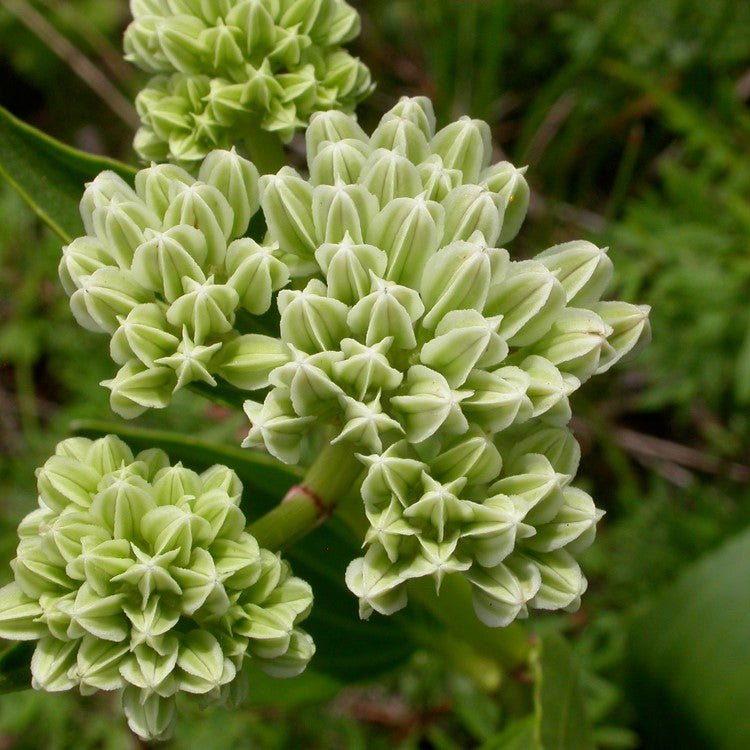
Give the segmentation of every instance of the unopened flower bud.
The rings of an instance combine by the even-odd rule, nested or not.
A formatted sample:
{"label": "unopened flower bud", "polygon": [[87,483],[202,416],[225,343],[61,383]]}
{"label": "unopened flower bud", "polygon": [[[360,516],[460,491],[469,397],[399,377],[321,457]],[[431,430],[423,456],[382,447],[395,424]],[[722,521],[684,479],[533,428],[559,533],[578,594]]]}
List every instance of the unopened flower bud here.
{"label": "unopened flower bud", "polygon": [[491,193],[487,189],[475,184],[464,184],[450,192],[443,202],[446,214],[444,241],[468,240],[476,232],[480,232],[488,245],[494,246],[500,234],[502,223],[502,206],[498,207],[498,198]]}
{"label": "unopened flower bud", "polygon": [[163,308],[155,303],[137,305],[127,316],[118,319],[119,327],[113,334],[110,344],[110,352],[114,361],[123,365],[135,356],[145,365],[152,366],[155,360],[175,350],[179,343],[178,337],[172,333]]}
{"label": "unopened flower bud", "polygon": [[454,310],[482,309],[488,294],[491,270],[489,257],[478,242],[482,239],[474,237],[470,242],[463,241],[455,242],[443,248],[433,257],[432,261],[426,269],[421,282],[421,291],[427,312],[423,323],[430,328],[434,328],[447,313]]}
{"label": "unopened flower bud", "polygon": [[320,185],[313,188],[313,216],[318,244],[342,242],[348,234],[355,242],[363,242],[367,229],[378,210],[377,201],[367,190],[357,185],[340,185],[336,186]]}
{"label": "unopened flower bud", "polygon": [[550,331],[534,345],[534,351],[563,371],[572,375],[583,383],[595,373],[602,358],[610,359],[612,348],[607,339],[613,332],[612,327],[607,324],[595,312],[586,309],[566,308],[558,316]]}
{"label": "unopened flower bud", "polygon": [[288,347],[277,339],[257,334],[246,334],[235,339],[222,347],[221,355],[217,364],[216,373],[233,385],[244,390],[254,390],[268,386],[268,377],[271,371],[289,361]]}
{"label": "unopened flower bud", "polygon": [[283,251],[306,259],[313,254],[317,246],[315,229],[312,212],[313,191],[311,186],[292,169],[285,167],[276,175],[262,177],[260,181],[261,191],[261,202],[268,226]]}
{"label": "unopened flower bud", "polygon": [[378,149],[373,152],[363,167],[359,179],[359,183],[369,190],[378,200],[381,208],[386,206],[389,202],[396,198],[405,197],[414,198],[422,192],[422,185],[419,173],[415,165],[404,157],[385,149]]}
{"label": "unopened flower bud", "polygon": [[480,184],[496,194],[504,208],[501,233],[497,240],[498,244],[504,245],[513,239],[518,233],[527,213],[530,197],[530,190],[525,178],[526,167],[518,169],[508,162],[500,162],[484,170],[480,176]]}
{"label": "unopened flower bud", "polygon": [[485,314],[503,315],[500,332],[511,346],[522,346],[530,344],[540,338],[549,330],[565,304],[565,292],[553,273],[540,263],[533,260],[527,261],[511,262],[502,281],[494,284],[490,287],[485,308]]}
{"label": "unopened flower bud", "polygon": [[336,344],[346,335],[346,326],[347,306],[342,302],[327,296],[325,286],[313,279],[303,291],[282,290],[278,296],[281,319],[280,327],[282,339],[307,352],[312,353],[336,348]]}
{"label": "unopened flower bud", "polygon": [[385,252],[374,246],[353,241],[347,231],[341,243],[323,243],[315,253],[315,258],[325,275],[329,294],[348,305],[354,304],[369,293],[371,286],[371,273],[381,277],[386,270],[387,258]]}
{"label": "unopened flower bud", "polygon": [[440,245],[444,227],[444,212],[441,205],[433,201],[427,201],[420,197],[412,198],[393,199],[374,219],[367,234],[367,240],[378,247],[385,249],[388,259],[385,276],[388,280],[414,288],[419,288],[419,282],[425,269]]}
{"label": "unopened flower bud", "polygon": [[93,331],[112,333],[118,328],[118,316],[126,316],[138,304],[152,301],[153,295],[141,287],[130,272],[108,267],[102,267],[84,279],[82,285],[71,297],[71,310],[78,323],[83,327]]}
{"label": "unopened flower bud", "polygon": [[565,290],[568,305],[586,307],[598,301],[612,277],[612,262],[606,254],[606,248],[601,249],[589,242],[579,240],[552,247],[539,254],[535,258],[556,274],[559,281]]}
{"label": "unopened flower bud", "polygon": [[246,230],[251,217],[255,214],[259,207],[258,171],[254,164],[238,155],[234,148],[230,151],[212,151],[202,163],[199,173],[200,180],[218,189],[232,208],[234,215],[234,222],[230,231],[230,236],[242,236]]}

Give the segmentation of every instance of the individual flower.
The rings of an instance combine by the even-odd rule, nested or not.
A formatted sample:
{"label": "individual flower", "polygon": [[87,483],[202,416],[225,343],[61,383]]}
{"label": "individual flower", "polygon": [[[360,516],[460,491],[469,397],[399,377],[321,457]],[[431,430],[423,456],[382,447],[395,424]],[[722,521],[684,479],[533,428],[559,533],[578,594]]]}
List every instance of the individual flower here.
{"label": "individual flower", "polygon": [[392,613],[406,604],[408,580],[431,576],[438,589],[445,574],[462,575],[471,584],[476,612],[487,625],[505,625],[531,608],[577,608],[586,583],[574,556],[592,541],[600,512],[587,494],[571,485],[578,464],[578,446],[566,426],[571,416],[569,396],[594,374],[606,371],[648,334],[647,307],[600,300],[613,271],[607,252],[586,241],[567,242],[525,260],[512,260],[504,246],[518,233],[530,196],[523,172],[507,162],[492,163],[488,124],[464,117],[438,131],[428,99],[401,99],[368,137],[352,118],[335,111],[315,114],[307,131],[308,179],[288,168],[261,178],[261,200],[270,242],[278,244],[289,267],[305,278],[277,294],[281,339],[291,358],[268,374],[271,388],[262,403],[246,402],[251,428],[244,445],[264,448],[285,463],[299,461],[301,440],[312,431],[352,449],[367,470],[361,493],[369,523],[364,556],[352,562],[346,574],[348,587],[360,598],[360,614]]}
{"label": "individual flower", "polygon": [[20,523],[17,555],[11,564],[16,580],[0,590],[0,636],[7,639],[37,641],[31,665],[33,687],[54,692],[78,687],[82,694],[119,689],[130,728],[144,739],[164,739],[172,732],[177,695],[193,696],[204,704],[230,705],[242,696],[242,662],[250,657],[272,676],[292,676],[302,671],[314,652],[313,640],[297,626],[310,610],[313,598],[309,585],[292,575],[288,564],[260,546],[245,529],[245,518],[238,506],[242,486],[234,472],[218,464],[199,475],[179,464],[171,466],[166,455],[156,448],[134,455],[120,439],[109,436],[95,441],[82,438],[65,439],[37,474],[40,506]]}
{"label": "individual flower", "polygon": [[129,419],[149,408],[165,407],[177,390],[193,382],[215,387],[218,378],[240,389],[264,387],[269,371],[288,360],[287,347],[277,339],[257,334],[242,334],[241,316],[265,313],[271,306],[274,292],[288,283],[289,271],[276,244],[260,244],[243,236],[258,207],[258,173],[254,165],[233,151],[214,151],[202,162],[197,180],[177,165],[154,165],[137,173],[134,188],[112,172],[101,173],[87,188],[80,206],[86,233],[64,248],[59,271],[77,321],[85,328],[111,335],[111,356],[122,368],[105,385],[110,389],[112,410]]}
{"label": "individual flower", "polygon": [[350,112],[372,89],[369,70],[340,46],[359,34],[360,22],[357,12],[342,0],[130,0],[134,19],[124,34],[126,58],[154,76],[135,100],[143,124],[136,136],[134,147],[144,159],[195,163],[216,148],[228,148],[244,139],[256,127],[276,133],[287,142],[297,129],[305,126],[312,112],[334,108]]}

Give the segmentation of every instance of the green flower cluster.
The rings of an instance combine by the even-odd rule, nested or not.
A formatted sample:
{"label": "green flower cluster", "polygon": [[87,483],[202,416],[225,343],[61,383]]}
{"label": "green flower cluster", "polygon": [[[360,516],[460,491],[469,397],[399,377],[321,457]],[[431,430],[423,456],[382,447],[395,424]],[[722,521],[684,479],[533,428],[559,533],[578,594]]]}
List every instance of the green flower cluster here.
{"label": "green flower cluster", "polygon": [[357,12],[343,0],[138,0],[131,0],[133,21],[125,33],[126,58],[148,72],[157,74],[137,97],[136,105],[143,124],[135,139],[135,148],[145,160],[195,162],[216,148],[227,148],[243,140],[249,129],[258,127],[276,133],[287,142],[298,128],[304,127],[312,112],[333,108],[349,111],[372,90],[368,68],[340,47],[359,33],[360,21]]}
{"label": "green flower cluster", "polygon": [[292,676],[302,671],[314,652],[313,640],[297,626],[313,605],[310,585],[292,576],[288,565],[245,532],[245,518],[238,506],[242,486],[233,471],[217,465],[199,475],[179,465],[170,466],[167,456],[157,448],[134,455],[121,440],[111,435],[95,441],[75,437],[59,444],[55,455],[38,471],[39,507],[20,522],[17,555],[12,565],[16,581],[0,589],[0,637],[16,640],[38,640],[31,665],[33,687],[55,692],[77,687],[85,694],[119,689],[130,727],[143,738],[163,739],[172,732],[177,694],[197,696],[202,703],[227,705],[241,697],[243,683],[238,674],[247,655],[273,676]]}
{"label": "green flower cluster", "polygon": [[283,462],[297,462],[303,436],[320,428],[333,443],[348,443],[367,468],[362,494],[370,526],[366,554],[348,567],[347,585],[360,599],[361,614],[394,612],[405,605],[408,580],[431,575],[438,587],[446,572],[459,572],[472,584],[477,615],[489,625],[505,625],[529,608],[576,608],[586,583],[573,555],[591,541],[599,514],[588,494],[569,486],[577,466],[577,445],[565,426],[571,417],[568,396],[594,374],[605,371],[635,346],[647,330],[648,308],[600,300],[613,270],[605,251],[582,240],[552,247],[530,260],[513,261],[501,246],[515,236],[525,216],[529,193],[522,171],[505,162],[491,164],[490,131],[485,122],[463,118],[436,132],[431,102],[423,98],[400,100],[369,138],[352,118],[338,112],[316,113],[307,131],[309,180],[287,168],[261,179],[261,201],[271,240],[286,252],[290,267],[308,270],[307,285],[278,293],[281,341],[288,346],[289,361],[269,373],[270,391],[262,404],[249,400],[245,407],[252,424],[245,446],[264,447]]}
{"label": "green flower cluster", "polygon": [[[87,234],[64,248],[59,271],[76,319],[86,329],[111,334],[111,356],[122,367],[113,379],[104,383],[110,389],[112,410],[125,417],[135,417],[149,407],[160,408],[168,404],[174,391],[193,381],[216,385],[215,375],[242,389],[263,386],[269,369],[286,361],[285,346],[271,337],[238,334],[236,315],[264,313],[271,305],[273,292],[288,283],[288,270],[275,245],[262,246],[242,236],[258,206],[258,174],[253,164],[231,151],[213,151],[203,162],[197,180],[177,165],[156,165],[138,172],[134,189],[112,172],[103,172],[87,188],[81,203],[81,213]],[[252,367],[246,366],[248,346],[252,355]]]}
{"label": "green flower cluster", "polygon": [[[549,248],[528,260],[512,260],[502,245],[513,239],[525,218],[529,195],[523,172],[507,162],[491,163],[490,132],[485,122],[463,118],[436,132],[433,108],[426,98],[401,99],[368,137],[351,116],[335,111],[315,113],[307,130],[308,179],[289,167],[259,179],[254,166],[232,152],[213,151],[201,165],[197,181],[174,164],[139,171],[133,189],[110,173],[98,177],[83,196],[82,213],[88,234],[66,247],[60,271],[76,318],[86,327],[111,333],[111,355],[123,367],[109,385],[113,409],[126,417],[167,403],[175,389],[195,380],[215,385],[217,376],[246,391],[270,388],[262,403],[246,402],[251,428],[243,445],[264,448],[283,462],[296,463],[309,433],[349,447],[367,469],[362,495],[369,524],[365,555],[351,564],[346,581],[360,599],[361,613],[392,612],[406,604],[406,583],[430,575],[438,587],[447,572],[461,573],[472,584],[477,614],[490,625],[504,625],[533,608],[575,608],[586,583],[573,556],[592,540],[599,514],[589,496],[572,486],[579,449],[566,426],[571,417],[569,396],[594,374],[605,371],[648,335],[648,308],[600,299],[613,270],[606,251],[582,240]],[[280,315],[279,337],[240,332],[250,315],[266,312],[275,299]],[[260,203],[267,229],[262,245],[243,235]]]}

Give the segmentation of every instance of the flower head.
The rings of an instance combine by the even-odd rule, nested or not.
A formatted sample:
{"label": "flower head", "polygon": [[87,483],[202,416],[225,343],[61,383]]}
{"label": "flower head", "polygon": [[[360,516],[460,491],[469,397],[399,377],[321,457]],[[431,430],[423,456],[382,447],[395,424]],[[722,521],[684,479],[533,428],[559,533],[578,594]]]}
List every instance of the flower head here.
{"label": "flower head", "polygon": [[358,35],[360,24],[358,13],[343,0],[201,0],[131,0],[134,19],[126,31],[124,43],[127,58],[154,76],[135,101],[143,124],[135,139],[135,148],[143,158],[194,163],[216,148],[227,148],[242,140],[249,127],[259,127],[276,133],[285,141],[306,124],[311,112],[332,108],[350,111],[371,89],[369,70],[340,46]]}
{"label": "flower head", "polygon": [[71,309],[82,327],[111,335],[111,356],[122,368],[105,384],[111,391],[111,407],[119,414],[130,419],[148,408],[166,407],[175,391],[193,382],[215,386],[218,377],[239,388],[265,387],[269,371],[288,360],[287,346],[273,338],[256,334],[240,335],[236,316],[265,313],[272,304],[274,292],[286,284],[290,274],[277,245],[259,243],[243,236],[259,206],[258,173],[253,164],[232,151],[213,151],[202,163],[197,179],[176,165],[155,165],[138,172],[134,189],[112,172],[101,173],[87,188],[80,205],[87,234],[64,248],[59,270],[63,285],[71,297]]}
{"label": "flower head", "polygon": [[583,240],[555,246],[528,260],[512,260],[504,245],[517,235],[530,197],[523,171],[506,162],[492,164],[489,128],[484,122],[463,118],[438,131],[428,99],[401,99],[368,137],[352,118],[337,112],[314,114],[307,132],[309,180],[288,168],[261,178],[261,202],[271,240],[278,244],[292,273],[311,277],[307,283],[279,292],[280,336],[293,356],[269,375],[271,389],[262,404],[249,400],[245,406],[252,425],[244,445],[264,447],[282,461],[297,462],[301,437],[319,429],[334,443],[349,443],[367,469],[361,493],[370,525],[363,554],[347,570],[347,585],[360,599],[361,614],[390,613],[405,605],[407,581],[429,575],[438,587],[446,573],[461,574],[471,583],[477,615],[489,625],[505,625],[530,608],[576,608],[586,584],[574,555],[591,542],[600,514],[587,494],[572,486],[579,450],[566,425],[570,418],[569,396],[594,374],[605,371],[635,346],[647,331],[647,308],[599,300],[613,270],[605,251]]}
{"label": "flower head", "polygon": [[160,739],[172,732],[177,694],[199,695],[203,702],[226,704],[241,696],[239,673],[248,656],[273,676],[291,676],[302,671],[315,650],[311,638],[297,626],[312,606],[312,590],[275,554],[262,548],[245,529],[245,518],[238,506],[242,487],[234,472],[218,464],[200,475],[178,464],[171,466],[166,455],[156,448],[134,455],[120,439],[109,436],[95,441],[79,438],[66,439],[38,472],[39,506],[20,523],[17,555],[12,564],[15,581],[0,590],[0,637],[16,640],[38,640],[31,665],[33,687],[54,692],[78,687],[84,695],[99,690],[120,690],[129,725],[141,737]]}

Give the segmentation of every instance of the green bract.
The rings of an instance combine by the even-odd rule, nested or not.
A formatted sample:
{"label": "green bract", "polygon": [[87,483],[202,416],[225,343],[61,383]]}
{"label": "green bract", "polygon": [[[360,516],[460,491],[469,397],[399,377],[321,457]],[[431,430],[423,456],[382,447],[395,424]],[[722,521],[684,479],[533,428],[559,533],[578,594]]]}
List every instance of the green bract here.
{"label": "green bract", "polygon": [[242,236],[258,206],[258,174],[255,166],[232,151],[213,151],[201,164],[198,180],[176,165],[156,165],[138,172],[133,189],[111,171],[100,174],[87,188],[80,205],[87,234],[64,248],[59,277],[70,296],[72,312],[83,327],[111,335],[111,356],[122,368],[106,385],[111,391],[112,410],[128,418],[136,416],[148,408],[166,406],[173,392],[192,381],[215,385],[217,376],[242,389],[266,386],[269,371],[288,360],[287,346],[275,339],[255,334],[241,335],[237,330],[236,315],[267,312],[272,303],[272,293],[287,284],[289,273],[276,244],[262,245]]}
{"label": "green bract", "polygon": [[262,404],[249,400],[245,407],[252,424],[245,446],[263,447],[285,463],[299,460],[301,438],[316,429],[333,443],[347,443],[367,468],[361,492],[370,526],[364,556],[351,563],[346,584],[359,597],[361,614],[394,612],[406,604],[409,579],[431,576],[438,587],[446,573],[462,574],[472,585],[476,613],[486,624],[502,627],[531,608],[577,608],[586,583],[574,556],[592,541],[600,514],[587,494],[571,486],[578,464],[578,446],[566,426],[571,415],[568,396],[593,374],[605,371],[645,337],[648,309],[619,302],[599,302],[613,270],[605,251],[585,241],[570,242],[546,250],[530,260],[513,260],[501,246],[514,238],[525,216],[529,195],[523,172],[506,162],[491,164],[490,130],[485,122],[463,118],[436,132],[432,107],[428,99],[401,99],[368,138],[352,118],[336,111],[314,114],[307,132],[308,180],[289,168],[261,178],[261,202],[269,232],[267,241],[277,243],[293,273],[310,278],[278,293],[281,338],[291,358],[268,375],[272,387]]}
{"label": "green bract", "polygon": [[143,125],[136,136],[135,148],[144,159],[196,162],[215,148],[226,148],[241,141],[256,126],[276,133],[287,142],[297,129],[304,126],[312,112],[333,108],[349,111],[371,90],[369,70],[340,46],[359,34],[360,22],[357,11],[341,0],[130,0],[134,19],[125,33],[126,58],[148,72],[157,74],[135,100]]}
{"label": "green bract", "polygon": [[94,441],[75,437],[59,444],[55,455],[38,471],[39,507],[20,522],[17,555],[12,565],[16,580],[0,590],[0,637],[16,640],[38,640],[31,664],[33,687],[53,692],[78,687],[84,695],[99,690],[122,690],[123,705],[131,728],[142,737],[160,739],[171,733],[178,693],[199,696],[203,703],[229,704],[242,696],[240,672],[244,658],[250,656],[266,671],[275,676],[292,676],[302,671],[315,650],[311,638],[297,626],[312,606],[312,593],[307,583],[292,576],[288,565],[245,532],[245,519],[238,506],[242,486],[234,472],[218,465],[200,474],[170,463],[164,452],[154,449],[135,454],[114,435]]}

